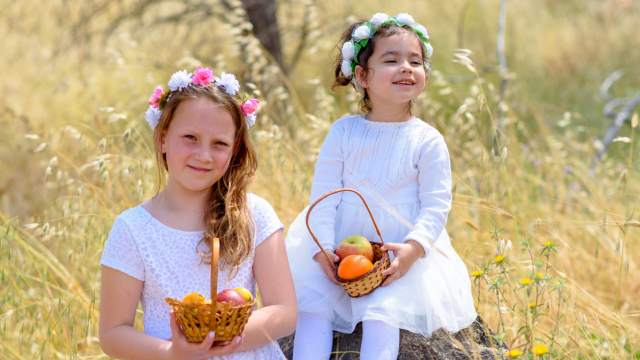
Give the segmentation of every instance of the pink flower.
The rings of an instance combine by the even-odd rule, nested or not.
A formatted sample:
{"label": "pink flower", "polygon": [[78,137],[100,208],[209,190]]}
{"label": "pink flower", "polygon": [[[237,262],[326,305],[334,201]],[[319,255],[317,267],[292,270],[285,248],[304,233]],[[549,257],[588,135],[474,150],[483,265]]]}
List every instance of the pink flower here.
{"label": "pink flower", "polygon": [[198,67],[195,72],[195,74],[192,78],[193,83],[196,84],[204,86],[208,85],[214,79],[211,68],[204,68]]}
{"label": "pink flower", "polygon": [[247,100],[241,104],[241,108],[243,112],[243,115],[246,116],[255,113],[256,110],[260,102],[256,99],[249,99]]}
{"label": "pink flower", "polygon": [[163,94],[163,90],[162,87],[158,86],[153,95],[149,98],[148,103],[150,105],[154,108],[158,108],[159,106],[160,105],[156,102],[162,97]]}

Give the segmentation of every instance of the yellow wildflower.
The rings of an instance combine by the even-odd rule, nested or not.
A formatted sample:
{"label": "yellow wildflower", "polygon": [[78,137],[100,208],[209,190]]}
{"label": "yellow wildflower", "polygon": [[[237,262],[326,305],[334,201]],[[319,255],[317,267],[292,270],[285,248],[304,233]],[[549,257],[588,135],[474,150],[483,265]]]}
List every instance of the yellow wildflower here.
{"label": "yellow wildflower", "polygon": [[531,308],[531,309],[536,307],[538,305],[534,302],[532,302],[528,304],[528,307]]}
{"label": "yellow wildflower", "polygon": [[503,260],[504,262],[505,256],[503,255],[501,255],[494,258],[494,262],[497,263],[501,263]]}
{"label": "yellow wildflower", "polygon": [[537,355],[542,355],[548,352],[548,350],[547,346],[543,345],[536,345],[533,350],[533,352]]}
{"label": "yellow wildflower", "polygon": [[478,277],[482,275],[483,273],[484,275],[484,271],[482,270],[477,270],[473,272],[472,275],[476,277]]}
{"label": "yellow wildflower", "polygon": [[513,350],[506,352],[506,355],[512,357],[517,357],[521,355],[523,353],[519,350]]}
{"label": "yellow wildflower", "polygon": [[521,278],[521,283],[524,285],[529,285],[531,283],[531,279],[527,278],[523,278],[522,280]]}
{"label": "yellow wildflower", "polygon": [[536,278],[542,278],[544,275],[542,273],[538,273],[534,276],[536,276]]}
{"label": "yellow wildflower", "polygon": [[544,245],[548,247],[552,246],[553,244],[554,246],[554,242],[545,242]]}

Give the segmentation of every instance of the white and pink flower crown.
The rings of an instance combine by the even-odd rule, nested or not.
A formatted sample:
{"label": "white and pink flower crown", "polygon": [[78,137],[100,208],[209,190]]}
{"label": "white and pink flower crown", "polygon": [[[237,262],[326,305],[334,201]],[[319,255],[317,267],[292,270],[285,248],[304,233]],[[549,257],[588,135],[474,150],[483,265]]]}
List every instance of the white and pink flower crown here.
{"label": "white and pink flower crown", "polygon": [[[222,73],[220,77],[214,77],[211,68],[207,68],[197,67],[194,75],[185,70],[179,71],[173,74],[168,84],[169,90],[163,91],[162,87],[158,86],[153,95],[149,98],[148,102],[150,106],[146,113],[146,120],[154,131],[160,120],[163,108],[173,93],[180,92],[185,88],[196,85],[203,86],[209,86],[213,83],[217,86],[224,88],[225,92],[230,95],[235,96],[240,89],[240,84],[232,73]],[[251,99],[246,94],[244,99],[238,98],[245,120],[248,129],[256,122],[256,111],[260,102],[256,99]]]}

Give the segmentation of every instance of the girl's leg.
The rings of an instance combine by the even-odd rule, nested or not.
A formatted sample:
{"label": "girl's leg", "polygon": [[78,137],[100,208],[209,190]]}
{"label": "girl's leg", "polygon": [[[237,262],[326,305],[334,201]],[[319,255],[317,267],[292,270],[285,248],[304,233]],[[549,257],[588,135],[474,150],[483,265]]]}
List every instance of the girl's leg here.
{"label": "girl's leg", "polygon": [[362,322],[363,324],[363,336],[361,345],[360,356],[361,360],[397,360],[399,349],[399,328],[389,325],[383,321],[375,320],[366,320]]}
{"label": "girl's leg", "polygon": [[302,312],[298,314],[298,319],[294,342],[293,356],[293,360],[329,360],[332,351],[333,333],[331,322],[320,314],[306,313]]}

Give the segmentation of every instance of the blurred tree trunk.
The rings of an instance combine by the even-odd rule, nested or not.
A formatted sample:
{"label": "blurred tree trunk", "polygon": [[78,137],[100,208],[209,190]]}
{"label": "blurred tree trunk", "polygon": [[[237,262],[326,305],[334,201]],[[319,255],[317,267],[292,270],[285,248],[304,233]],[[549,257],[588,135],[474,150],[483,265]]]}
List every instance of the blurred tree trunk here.
{"label": "blurred tree trunk", "polygon": [[278,23],[276,15],[276,5],[275,0],[242,0],[242,3],[245,8],[253,27],[253,32],[260,42],[273,57],[280,67],[285,70],[282,57],[280,38]]}

